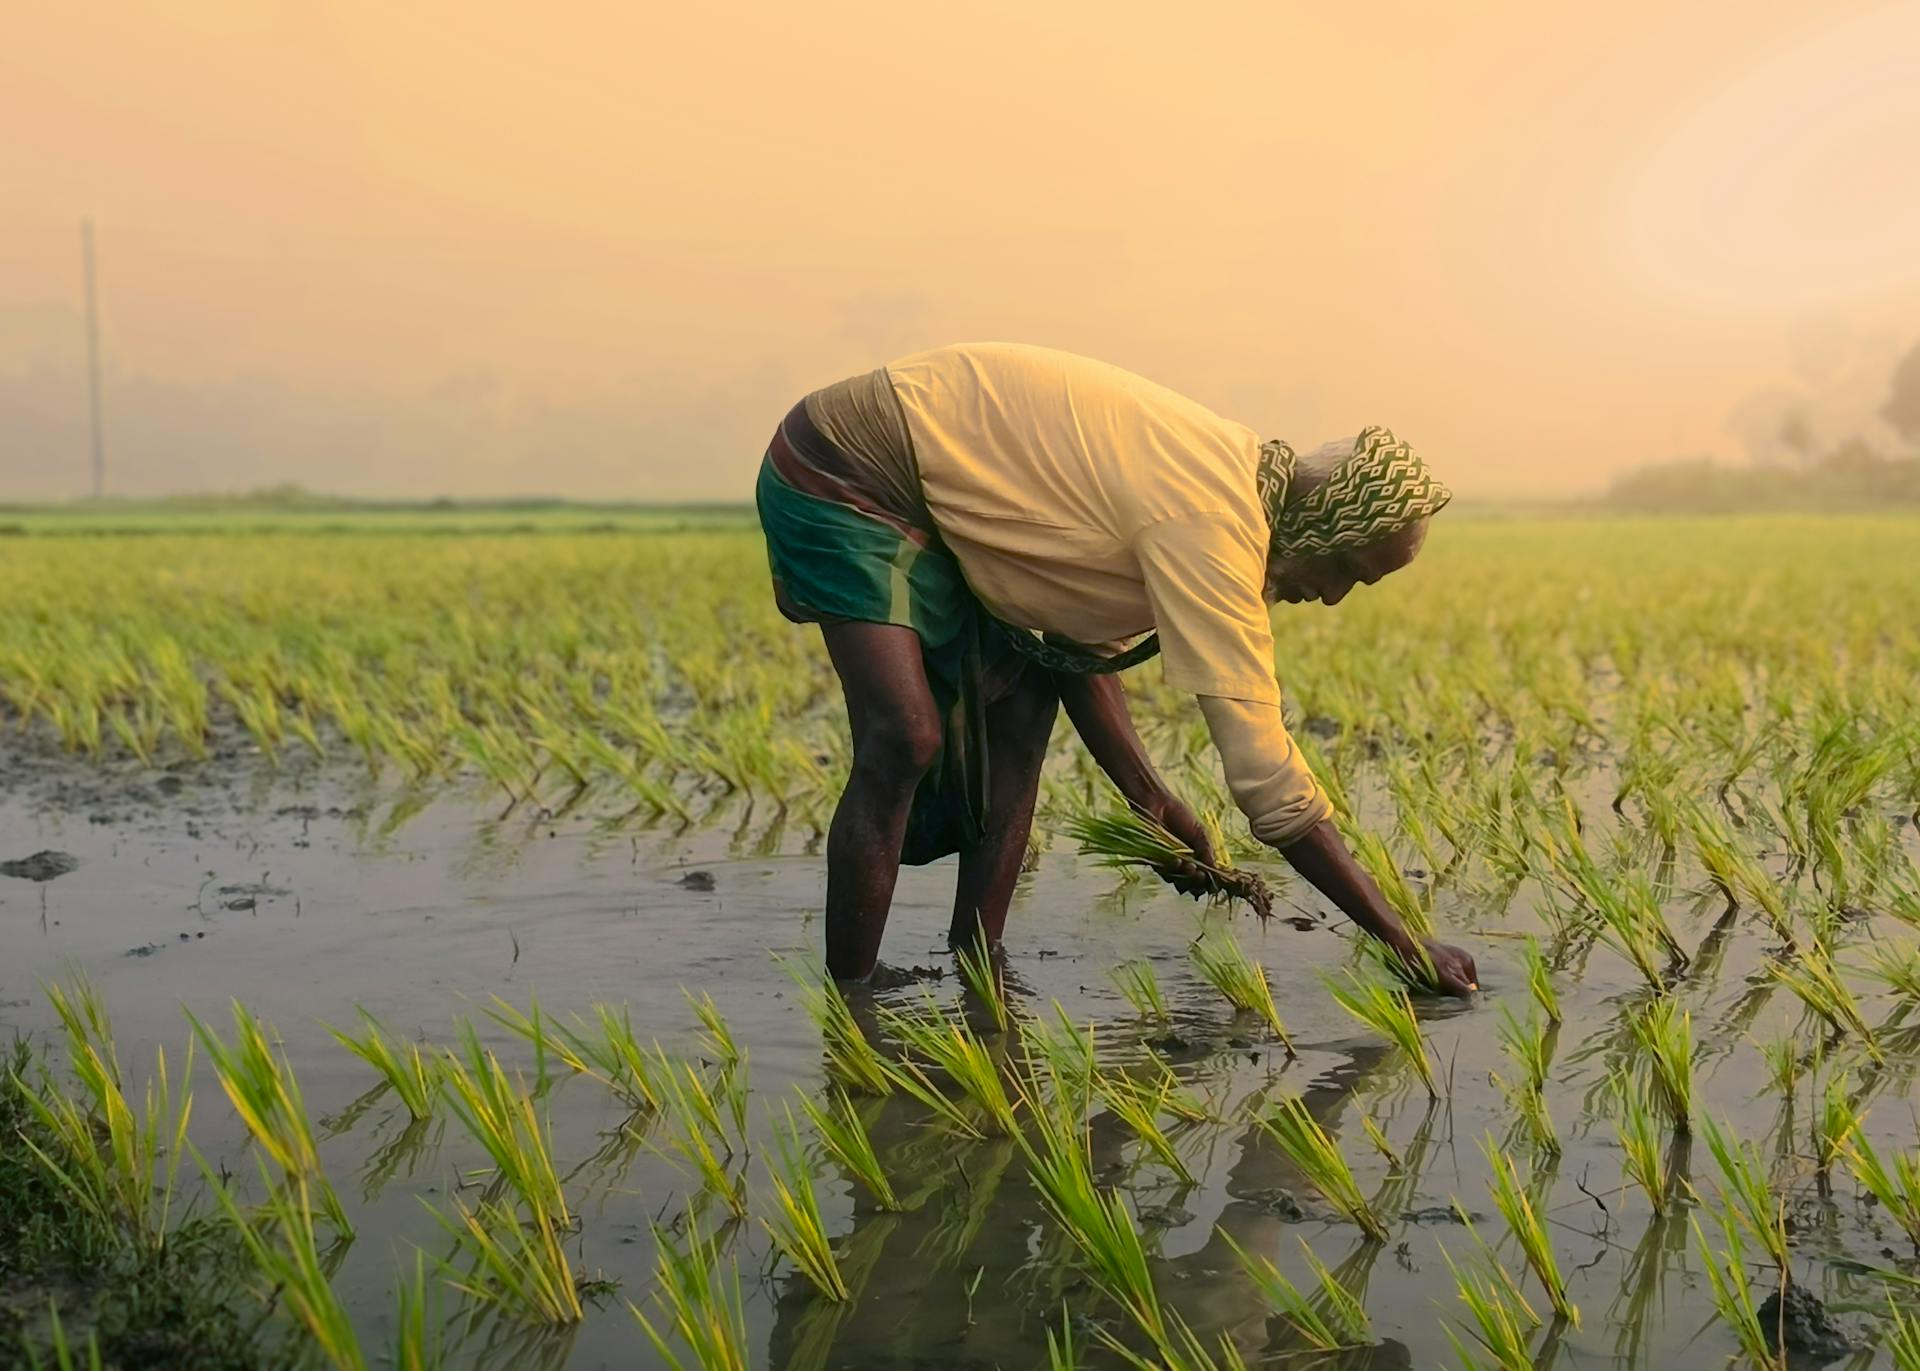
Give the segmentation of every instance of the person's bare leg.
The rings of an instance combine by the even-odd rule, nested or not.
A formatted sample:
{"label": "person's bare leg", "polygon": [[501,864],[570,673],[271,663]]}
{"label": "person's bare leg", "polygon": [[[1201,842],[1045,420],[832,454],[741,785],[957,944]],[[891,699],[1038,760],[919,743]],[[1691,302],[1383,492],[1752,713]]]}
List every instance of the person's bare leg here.
{"label": "person's bare leg", "polygon": [[822,625],[828,651],[843,686],[853,743],[853,768],[829,828],[825,923],[827,969],[835,979],[860,979],[871,973],[876,963],[898,874],[903,837],[915,789],[941,747],[941,728],[937,709],[926,678],[919,637],[912,629],[899,625],[845,623]]}
{"label": "person's bare leg", "polygon": [[1028,667],[1015,690],[987,709],[988,789],[986,831],[980,843],[961,853],[955,902],[948,942],[956,951],[972,947],[979,927],[984,926],[990,948],[999,949],[1012,896],[1027,852],[1040,776],[1058,708],[1058,698],[1050,674],[1036,667]]}

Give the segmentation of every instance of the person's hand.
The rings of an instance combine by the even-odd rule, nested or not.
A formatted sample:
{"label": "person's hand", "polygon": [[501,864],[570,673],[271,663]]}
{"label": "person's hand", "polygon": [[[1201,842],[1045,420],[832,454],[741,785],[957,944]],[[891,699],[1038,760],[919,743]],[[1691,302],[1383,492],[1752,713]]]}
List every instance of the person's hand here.
{"label": "person's hand", "polygon": [[1175,866],[1156,868],[1159,875],[1181,893],[1198,898],[1213,893],[1214,885],[1202,866],[1218,866],[1219,857],[1204,827],[1191,809],[1178,800],[1168,800],[1159,818],[1160,823],[1176,838],[1195,852],[1198,861],[1184,861]]}
{"label": "person's hand", "polygon": [[1433,969],[1439,991],[1450,995],[1465,997],[1479,990],[1476,966],[1473,957],[1463,950],[1430,938],[1422,938],[1419,943],[1425,951]]}

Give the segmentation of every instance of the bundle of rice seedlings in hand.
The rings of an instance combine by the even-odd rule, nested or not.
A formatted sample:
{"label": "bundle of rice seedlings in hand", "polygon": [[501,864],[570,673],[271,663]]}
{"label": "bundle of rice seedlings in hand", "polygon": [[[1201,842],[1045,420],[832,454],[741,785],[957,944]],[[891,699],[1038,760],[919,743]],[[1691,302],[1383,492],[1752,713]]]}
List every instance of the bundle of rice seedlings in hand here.
{"label": "bundle of rice seedlings in hand", "polygon": [[1273,916],[1272,892],[1260,876],[1242,869],[1201,862],[1194,850],[1153,818],[1124,807],[1101,813],[1085,811],[1069,815],[1063,821],[1064,832],[1079,843],[1082,855],[1095,855],[1103,865],[1115,867],[1146,867],[1163,876],[1195,874],[1204,882],[1210,900],[1243,900],[1263,921]]}

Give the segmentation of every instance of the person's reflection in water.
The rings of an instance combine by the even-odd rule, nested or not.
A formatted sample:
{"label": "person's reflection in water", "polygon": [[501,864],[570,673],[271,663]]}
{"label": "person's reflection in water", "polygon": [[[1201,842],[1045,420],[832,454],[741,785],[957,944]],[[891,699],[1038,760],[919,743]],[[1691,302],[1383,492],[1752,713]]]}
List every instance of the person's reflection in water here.
{"label": "person's reflection in water", "polygon": [[[1219,1213],[1204,1245],[1189,1255],[1161,1264],[1154,1273],[1163,1290],[1178,1289],[1177,1305],[1183,1317],[1211,1343],[1224,1333],[1246,1352],[1270,1354],[1301,1351],[1302,1343],[1243,1272],[1226,1238],[1253,1256],[1265,1256],[1284,1266],[1286,1249],[1296,1248],[1303,1229],[1291,1200],[1313,1213],[1321,1206],[1310,1184],[1259,1128],[1249,1123],[1237,1138],[1239,1156],[1226,1175],[1227,1203]],[[1361,1136],[1358,1122],[1342,1125],[1365,1085],[1378,1073],[1391,1068],[1388,1049],[1369,1043],[1349,1048],[1346,1062],[1307,1083],[1299,1094],[1311,1117],[1339,1141],[1351,1159],[1359,1155],[1346,1141]],[[1351,1252],[1337,1262],[1321,1254],[1346,1286],[1363,1297],[1374,1263],[1387,1248],[1355,1233]],[[1333,1362],[1344,1371],[1402,1371],[1413,1364],[1405,1346],[1389,1338],[1371,1349],[1360,1349]],[[1409,1148],[1404,1159],[1415,1178],[1423,1159]]]}
{"label": "person's reflection in water", "polygon": [[[854,1299],[838,1305],[822,1301],[799,1276],[781,1278],[766,1363],[779,1371],[881,1366],[1016,1368],[1044,1366],[1047,1330],[1059,1328],[1063,1300],[1075,1315],[1122,1331],[1126,1319],[1077,1268],[1069,1243],[1027,1182],[1018,1149],[1002,1138],[970,1143],[926,1126],[925,1111],[908,1100],[870,1101],[866,1115],[876,1151],[908,1212],[889,1215],[856,1189],[854,1227],[835,1245]],[[1285,1217],[1284,1193],[1311,1210],[1316,1204],[1308,1184],[1258,1128],[1247,1124],[1230,1135],[1237,1154],[1226,1171],[1227,1201],[1202,1247],[1181,1257],[1151,1261],[1157,1292],[1211,1345],[1225,1332],[1247,1353],[1297,1348],[1261,1292],[1241,1269],[1219,1230],[1250,1252],[1277,1258],[1302,1228]],[[1340,1066],[1305,1087],[1302,1096],[1311,1115],[1332,1133],[1357,1139],[1360,1129],[1341,1122],[1358,1089],[1389,1064],[1385,1049],[1370,1044],[1354,1047]],[[1096,1110],[1091,1129],[1092,1172],[1102,1185],[1161,1174],[1158,1168],[1134,1168],[1135,1139],[1112,1115]],[[1169,1179],[1127,1186],[1128,1210],[1172,1214],[1193,1191]],[[1343,1371],[1399,1371],[1412,1365],[1406,1347],[1390,1340],[1338,1363]],[[1385,1245],[1357,1243],[1350,1257],[1329,1263],[1358,1292]],[[1151,1254],[1158,1244],[1153,1224],[1141,1224]],[[1081,1327],[1075,1344],[1087,1348],[1094,1338]]]}

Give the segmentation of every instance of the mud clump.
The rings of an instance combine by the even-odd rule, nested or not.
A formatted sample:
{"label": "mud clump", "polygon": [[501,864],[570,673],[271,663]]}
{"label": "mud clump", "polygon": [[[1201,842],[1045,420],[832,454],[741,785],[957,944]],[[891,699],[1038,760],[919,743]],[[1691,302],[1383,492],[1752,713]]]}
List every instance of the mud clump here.
{"label": "mud clump", "polygon": [[38,882],[46,882],[70,873],[79,867],[79,860],[67,853],[44,850],[24,858],[0,862],[0,875]]}
{"label": "mud clump", "polygon": [[891,990],[911,985],[944,980],[945,968],[915,965],[903,968],[878,962],[865,983],[866,988],[873,991]]}
{"label": "mud clump", "polygon": [[1259,875],[1237,868],[1205,867],[1207,894],[1213,898],[1222,898],[1244,902],[1263,923],[1273,917],[1273,900],[1270,888]]}
{"label": "mud clump", "polygon": [[1854,1342],[1835,1323],[1822,1301],[1801,1285],[1788,1286],[1783,1303],[1780,1292],[1771,1293],[1756,1311],[1761,1327],[1770,1330],[1779,1328],[1788,1349],[1823,1362],[1845,1356],[1857,1350]]}

